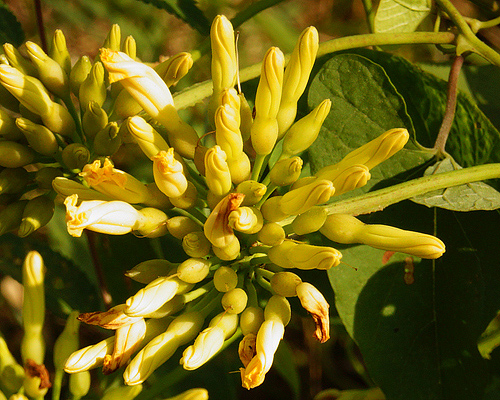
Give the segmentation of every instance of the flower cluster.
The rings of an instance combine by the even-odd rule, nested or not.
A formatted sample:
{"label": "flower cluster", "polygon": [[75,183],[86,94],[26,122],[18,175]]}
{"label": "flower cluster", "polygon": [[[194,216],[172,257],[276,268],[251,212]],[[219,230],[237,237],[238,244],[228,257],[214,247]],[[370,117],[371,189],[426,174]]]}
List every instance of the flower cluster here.
{"label": "flower cluster", "polygon": [[[352,215],[330,214],[324,205],[343,193],[364,186],[370,178],[370,170],[403,148],[409,137],[407,129],[394,128],[311,176],[303,175],[301,155],[316,139],[332,105],[328,98],[297,121],[297,102],[305,90],[319,47],[318,33],[312,26],[303,31],[285,69],[285,56],[274,46],[265,54],[253,109],[239,88],[234,29],[226,17],[215,17],[211,31],[213,92],[208,105],[209,133],[202,136],[179,117],[169,88],[185,75],[193,63],[189,53],[181,53],[152,68],[136,59],[135,42],[130,36],[121,44],[119,27],[114,26],[94,63],[83,55],[72,67],[62,32],[56,32],[49,56],[33,43],[27,42],[28,61],[13,47],[5,44],[5,55],[0,58],[0,84],[9,92],[1,96],[0,129],[0,192],[9,195],[10,202],[0,211],[0,233],[12,231],[23,237],[49,222],[55,201],[65,202],[68,233],[79,237],[85,229],[112,235],[132,234],[153,238],[170,235],[180,240],[188,258],[178,265],[163,259],[147,260],[127,272],[127,276],[146,285],[124,303],[105,311],[80,314],[79,320],[115,331],[113,337],[71,353],[63,369],[73,374],[101,366],[105,375],[124,367],[125,385],[140,385],[179,348],[185,346],[180,363],[186,370],[196,369],[215,356],[234,335],[243,334],[239,347],[242,386],[249,389],[263,383],[292,313],[287,298],[297,296],[303,308],[311,314],[316,324],[315,337],[322,343],[329,339],[329,304],[313,285],[304,281],[292,270],[329,270],[341,263],[342,253],[333,247],[308,244],[306,235],[318,231],[327,238],[341,244],[359,243],[424,258],[436,258],[444,254],[444,244],[433,236],[382,225],[367,225]],[[146,183],[115,167],[111,158],[123,143],[136,144],[149,160],[153,180]],[[79,112],[73,103],[79,99]]]}

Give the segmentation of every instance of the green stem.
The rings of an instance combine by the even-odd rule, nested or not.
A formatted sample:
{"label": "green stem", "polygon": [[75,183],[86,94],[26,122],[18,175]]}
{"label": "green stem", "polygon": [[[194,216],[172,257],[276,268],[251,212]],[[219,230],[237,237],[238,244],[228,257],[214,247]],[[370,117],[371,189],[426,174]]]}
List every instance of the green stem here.
{"label": "green stem", "polygon": [[375,14],[373,10],[372,0],[362,0],[365,12],[367,19],[368,28],[370,32],[374,32],[374,24]]}
{"label": "green stem", "polygon": [[81,123],[80,118],[72,101],[71,100],[70,96],[69,95],[67,99],[62,99],[74,121],[75,121],[76,128],[78,136],[78,140],[74,140],[80,143],[85,143],[85,137],[83,131],[83,129]]}
{"label": "green stem", "polygon": [[500,24],[500,16],[499,16],[495,18],[487,21],[478,21],[477,24],[477,30],[485,29],[494,27]]}
{"label": "green stem", "polygon": [[272,293],[273,292],[272,289],[270,282],[267,281],[262,275],[258,274],[256,274],[255,279],[256,282],[263,288],[268,291]]}
{"label": "green stem", "polygon": [[258,268],[254,271],[256,271],[257,275],[260,275],[265,278],[269,280],[273,279],[271,278],[276,274],[271,271],[262,268]]}
{"label": "green stem", "polygon": [[62,370],[56,369],[52,386],[52,400],[58,400],[60,399],[60,395],[64,373],[64,371]]}
{"label": "green stem", "polygon": [[180,208],[174,208],[171,210],[183,216],[185,216],[189,218],[195,222],[202,227],[204,226],[204,223],[197,218],[192,214],[190,212]]}
{"label": "green stem", "polygon": [[[419,195],[433,191],[478,181],[500,178],[500,163],[495,163],[466,168],[445,173],[427,176],[416,179],[400,184],[334,203],[325,206],[329,214],[335,213],[356,215],[369,213],[382,210],[388,206]],[[295,217],[290,217],[280,222],[281,225],[287,225],[291,223]]]}
{"label": "green stem", "polygon": [[206,284],[201,287],[191,291],[182,295],[185,303],[188,303],[195,300],[201,296],[207,293],[211,290],[212,290],[214,286],[213,283],[213,279]]}
{"label": "green stem", "polygon": [[251,179],[258,182],[259,180],[261,170],[263,165],[266,158],[266,155],[257,155],[255,161],[252,171],[252,174]]}

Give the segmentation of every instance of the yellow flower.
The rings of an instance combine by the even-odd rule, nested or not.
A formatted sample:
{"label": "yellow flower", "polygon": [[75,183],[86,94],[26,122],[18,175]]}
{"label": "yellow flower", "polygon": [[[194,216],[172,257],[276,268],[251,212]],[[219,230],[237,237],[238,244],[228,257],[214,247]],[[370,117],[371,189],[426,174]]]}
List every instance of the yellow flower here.
{"label": "yellow flower", "polygon": [[296,288],[297,295],[302,305],[312,316],[316,325],[315,337],[322,343],[326,342],[329,338],[329,305],[320,291],[308,282],[301,282]]}
{"label": "yellow flower", "polygon": [[175,198],[181,196],[187,189],[188,183],[183,171],[183,166],[179,161],[175,159],[173,148],[169,148],[168,151],[160,151],[157,155],[153,157],[153,172],[155,181],[158,187],[166,196]]}
{"label": "yellow flower", "polygon": [[223,198],[212,211],[204,225],[204,233],[208,240],[215,246],[223,249],[237,239],[228,223],[228,219],[229,215],[232,211],[237,209],[243,200],[244,195],[240,193],[232,193]]}

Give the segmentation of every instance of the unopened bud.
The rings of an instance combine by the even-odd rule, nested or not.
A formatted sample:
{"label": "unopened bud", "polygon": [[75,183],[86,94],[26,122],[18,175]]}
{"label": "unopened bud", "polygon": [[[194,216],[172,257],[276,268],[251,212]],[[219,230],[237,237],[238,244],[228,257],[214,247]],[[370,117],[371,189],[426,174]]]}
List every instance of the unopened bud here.
{"label": "unopened bud", "polygon": [[230,213],[228,219],[228,223],[230,227],[236,230],[244,233],[251,234],[256,233],[260,231],[263,225],[263,218],[262,214],[259,209],[250,207],[240,207]]}
{"label": "unopened bud", "polygon": [[197,204],[198,196],[198,192],[195,185],[192,182],[188,181],[187,190],[180,196],[175,198],[171,198],[170,201],[173,206],[178,208],[187,210],[193,208]]}
{"label": "unopened bud", "polygon": [[280,205],[282,211],[287,214],[292,215],[297,215],[305,212],[312,207],[326,202],[331,198],[335,191],[335,189],[331,181],[325,180],[317,180],[309,184],[300,188],[289,191],[281,198]]}
{"label": "unopened bud", "polygon": [[282,324],[286,326],[289,322],[291,318],[291,308],[290,304],[287,299],[283,296],[278,295],[274,295],[269,299],[267,304],[264,310],[264,316],[265,320],[269,320],[276,319],[280,320]]}
{"label": "unopened bud", "polygon": [[259,307],[248,307],[240,314],[240,325],[243,335],[253,334],[257,334],[259,328],[264,320],[264,311]]}
{"label": "unopened bud", "polygon": [[14,118],[9,115],[6,111],[0,108],[0,137],[1,137],[7,140],[17,141],[23,137],[22,133],[17,126]]}
{"label": "unopened bud", "polygon": [[235,288],[238,282],[238,277],[236,272],[232,268],[224,266],[220,266],[215,272],[213,279],[214,285],[216,289],[220,292],[227,292]]}
{"label": "unopened bud", "polygon": [[136,53],[137,47],[135,39],[131,36],[130,35],[126,37],[122,47],[123,49],[122,51],[130,57],[130,58],[135,59],[136,57]]}
{"label": "unopened bud", "polygon": [[92,64],[88,56],[85,55],[79,58],[72,68],[69,77],[69,81],[71,90],[75,95],[75,96],[79,97],[79,90],[81,85],[85,80],[90,72],[92,68]]}
{"label": "unopened bud", "polygon": [[195,221],[188,217],[184,216],[174,216],[176,217],[169,218],[167,222],[167,227],[170,234],[176,238],[181,240],[188,234],[195,231],[198,231],[202,228]]}
{"label": "unopened bud", "polygon": [[130,133],[138,144],[141,149],[148,158],[152,160],[161,151],[168,151],[169,146],[163,137],[149,124],[145,120],[139,116],[134,116],[126,120],[126,124]]}
{"label": "unopened bud", "polygon": [[306,244],[299,244],[289,250],[287,257],[293,266],[295,268],[307,270],[312,269],[328,270],[338,265],[342,256],[340,252],[334,248],[322,246],[317,246]]}
{"label": "unopened bud", "polygon": [[54,213],[54,202],[52,198],[47,195],[42,195],[29,200],[24,210],[21,223],[18,230],[18,236],[25,237],[47,224],[51,219]]}
{"label": "unopened bud", "polygon": [[86,110],[87,106],[90,101],[94,101],[100,106],[102,106],[106,98],[106,86],[104,78],[104,71],[103,64],[98,61],[93,64],[91,69],[84,81],[81,84],[79,88],[79,94],[80,106],[82,110]]}
{"label": "unopened bud", "polygon": [[271,262],[281,267],[289,269],[295,267],[292,262],[288,258],[288,253],[295,247],[299,245],[291,240],[284,240],[281,244],[272,247],[268,252],[268,256]]}
{"label": "unopened bud", "polygon": [[62,31],[58,29],[56,29],[52,38],[51,46],[49,52],[49,56],[59,64],[65,72],[67,74],[69,74],[71,70],[71,57],[67,48],[66,39]]}
{"label": "unopened bud", "polygon": [[94,151],[97,155],[104,156],[110,156],[114,154],[122,144],[121,137],[119,134],[119,128],[116,122],[113,121],[108,123],[102,130],[97,133],[93,141]]}
{"label": "unopened bud", "polygon": [[263,204],[260,209],[265,220],[272,222],[277,222],[281,221],[286,218],[289,214],[285,212],[281,209],[281,203],[283,196],[274,196],[267,199]]}
{"label": "unopened bud", "polygon": [[126,276],[136,281],[141,283],[148,284],[154,280],[161,276],[168,276],[174,273],[177,265],[167,260],[161,259],[151,259],[138,264],[130,270],[125,273]]}
{"label": "unopened bud", "polygon": [[9,43],[5,43],[3,46],[4,53],[8,61],[8,65],[9,65],[15,68],[25,75],[36,77],[38,77],[38,72],[36,68],[30,61],[23,57],[17,49],[13,45]]}
{"label": "unopened bud", "polygon": [[92,100],[87,103],[87,105],[84,112],[82,119],[82,125],[85,135],[88,140],[93,140],[99,131],[101,131],[108,123],[108,116],[107,114],[98,103]]}
{"label": "unopened bud", "polygon": [[278,186],[287,186],[293,184],[299,177],[301,173],[302,169],[303,162],[300,157],[293,157],[278,161],[271,170],[269,175],[271,182]]}
{"label": "unopened bud", "polygon": [[89,162],[90,158],[90,152],[88,148],[82,144],[78,143],[72,143],[65,147],[62,151],[62,159],[64,163],[68,169],[75,169],[79,170],[83,169],[85,165]]}
{"label": "unopened bud", "polygon": [[175,86],[189,71],[193,64],[193,59],[190,53],[185,52],[181,52],[171,57],[157,65],[154,69],[160,76],[165,82],[168,87]]}
{"label": "unopened bud", "polygon": [[0,173],[0,194],[10,194],[17,193],[23,191],[30,180],[30,174],[23,168],[4,168]]}
{"label": "unopened bud", "polygon": [[89,370],[97,367],[103,364],[103,361],[106,355],[112,354],[116,337],[112,336],[93,345],[91,345],[76,351],[70,355],[65,364],[64,368],[65,372],[70,373],[70,374]]}
{"label": "unopened bud", "polygon": [[187,180],[183,172],[183,166],[174,156],[174,149],[169,147],[168,151],[161,151],[153,157],[153,170],[155,182],[160,190],[168,197],[180,197],[187,189]]}
{"label": "unopened bud", "polygon": [[240,131],[244,142],[249,141],[251,134],[251,127],[253,123],[253,110],[248,103],[242,91],[237,95],[240,99]]}
{"label": "unopened bud", "polygon": [[221,300],[222,307],[230,314],[239,314],[245,310],[248,300],[248,296],[244,290],[240,288],[235,288],[225,293]]}
{"label": "unopened bud", "polygon": [[165,235],[169,232],[167,226],[168,216],[164,212],[156,208],[151,207],[142,208],[139,212],[143,217],[136,228],[134,233],[141,237],[154,238],[160,237]]}
{"label": "unopened bud", "polygon": [[251,206],[257,204],[265,194],[267,189],[266,185],[263,184],[256,181],[250,180],[245,180],[237,185],[235,192],[244,194],[245,196],[241,205],[244,206]]}
{"label": "unopened bud", "polygon": [[279,272],[274,274],[270,281],[273,291],[278,295],[285,297],[293,297],[297,295],[296,289],[298,284],[302,283],[301,278],[297,275],[291,272]]}
{"label": "unopened bud", "polygon": [[226,159],[227,161],[226,153],[217,145],[207,150],[205,157],[205,173],[207,185],[212,193],[217,196],[224,196],[230,192],[232,186],[231,175]]}
{"label": "unopened bud", "polygon": [[272,246],[276,246],[280,244],[285,240],[286,234],[283,228],[278,223],[274,222],[270,222],[263,225],[262,229],[258,233],[258,240],[266,245]]}
{"label": "unopened bud", "polygon": [[303,235],[315,232],[319,230],[324,224],[327,218],[328,214],[327,210],[323,207],[313,207],[306,212],[297,216],[292,223],[292,227],[294,232],[299,235]]}
{"label": "unopened bud", "polygon": [[75,400],[84,397],[90,389],[91,381],[90,371],[81,371],[81,372],[70,374],[69,379],[69,390]]}
{"label": "unopened bud", "polygon": [[180,264],[177,269],[177,275],[181,280],[185,282],[194,284],[200,282],[205,279],[209,272],[210,268],[210,262],[204,259],[200,258],[189,258]]}
{"label": "unopened bud", "polygon": [[49,129],[42,125],[36,124],[24,118],[16,118],[16,124],[26,138],[30,146],[37,152],[43,155],[49,156],[53,156],[59,151],[59,144],[54,134]]}
{"label": "unopened bud", "polygon": [[78,200],[95,200],[108,201],[113,200],[105,195],[79,183],[64,177],[56,177],[52,182],[52,186],[55,191],[62,196],[67,197],[75,194],[78,196]]}
{"label": "unopened bud", "polygon": [[121,40],[121,30],[119,25],[117,24],[113,24],[110,29],[103,43],[103,47],[108,48],[115,51],[119,51],[120,50]]}
{"label": "unopened bud", "polygon": [[54,365],[57,370],[63,370],[66,361],[72,353],[78,350],[79,342],[79,337],[78,332],[80,323],[77,318],[79,311],[73,311],[68,316],[64,330],[57,339],[54,345]]}
{"label": "unopened bud", "polygon": [[231,241],[228,245],[222,248],[217,247],[212,245],[212,249],[216,257],[224,261],[229,261],[234,260],[240,255],[241,247],[239,239],[235,237],[235,239]]}
{"label": "unopened bud", "polygon": [[29,148],[19,143],[11,141],[0,141],[0,166],[8,168],[18,168],[32,163],[35,159],[35,153]]}
{"label": "unopened bud", "polygon": [[211,243],[207,239],[202,231],[197,231],[187,234],[182,240],[182,246],[187,255],[191,257],[203,257],[207,256],[210,252],[211,247]]}
{"label": "unopened bud", "polygon": [[[335,194],[336,196],[361,187],[365,185],[371,177],[369,170],[367,166],[360,164],[356,164],[358,165],[353,165],[345,169],[338,172],[338,174],[332,174],[332,178],[331,180],[335,188]],[[330,178],[324,177],[325,180]]]}

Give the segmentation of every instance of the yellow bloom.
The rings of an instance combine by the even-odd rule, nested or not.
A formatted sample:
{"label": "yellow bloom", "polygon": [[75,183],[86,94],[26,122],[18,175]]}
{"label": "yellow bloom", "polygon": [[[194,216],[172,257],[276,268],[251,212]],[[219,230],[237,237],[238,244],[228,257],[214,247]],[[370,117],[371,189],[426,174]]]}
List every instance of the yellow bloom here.
{"label": "yellow bloom", "polygon": [[112,336],[97,343],[86,347],[72,353],[65,363],[64,370],[68,373],[75,373],[84,371],[98,367],[102,365],[104,360],[105,356],[111,354],[113,350],[115,341],[115,336]]}
{"label": "yellow bloom", "polygon": [[124,313],[124,310],[128,307],[124,304],[120,304],[104,312],[93,312],[80,314],[77,319],[87,324],[96,325],[106,329],[111,329],[115,330],[139,321],[143,317],[131,317]]}
{"label": "yellow bloom", "polygon": [[229,245],[233,241],[237,239],[228,223],[228,219],[229,215],[233,210],[237,209],[243,200],[244,195],[240,193],[232,193],[223,198],[212,211],[204,225],[204,233],[208,240],[215,246],[220,248],[224,248]]}
{"label": "yellow bloom", "polygon": [[304,213],[313,206],[327,202],[335,192],[335,188],[330,180],[319,179],[305,186],[287,192],[281,199],[279,203],[282,212],[291,215],[296,215]]}
{"label": "yellow bloom", "polygon": [[160,151],[157,155],[153,157],[153,172],[155,181],[158,187],[166,196],[175,198],[176,197],[180,197],[187,189],[188,183],[183,171],[183,166],[179,161],[175,159],[173,148],[169,148],[168,151]]}
{"label": "yellow bloom", "polygon": [[312,316],[316,325],[315,337],[322,343],[326,342],[329,338],[329,305],[320,291],[310,284],[306,282],[301,282],[296,288],[297,295],[302,305]]}
{"label": "yellow bloom", "polygon": [[205,157],[205,173],[207,185],[212,193],[217,196],[224,196],[228,194],[232,186],[231,175],[227,161],[226,153],[217,145],[207,150]]}
{"label": "yellow bloom", "polygon": [[152,160],[161,151],[168,151],[169,147],[167,143],[157,131],[140,116],[134,116],[126,120],[128,130],[146,156]]}

